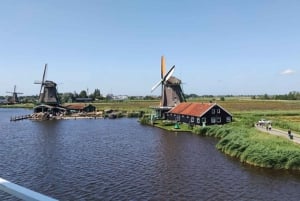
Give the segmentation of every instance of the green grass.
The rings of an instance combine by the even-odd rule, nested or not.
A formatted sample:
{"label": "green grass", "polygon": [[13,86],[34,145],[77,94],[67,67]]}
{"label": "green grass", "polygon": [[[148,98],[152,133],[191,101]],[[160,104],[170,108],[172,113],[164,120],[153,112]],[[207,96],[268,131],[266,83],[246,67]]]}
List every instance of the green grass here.
{"label": "green grass", "polygon": [[253,122],[253,116],[241,115],[238,120],[230,124],[224,125],[222,126],[198,127],[194,129],[194,133],[204,135],[216,137],[220,139],[216,146],[220,150],[226,154],[238,158],[242,162],[261,167],[277,169],[293,169],[300,170],[300,146],[291,142],[287,139],[266,134],[255,129],[250,123]]}
{"label": "green grass", "polygon": [[18,104],[4,105],[0,105],[0,108],[21,108],[32,109],[34,106],[35,105],[31,103],[28,103],[24,104]]}
{"label": "green grass", "polygon": [[[154,126],[162,129],[170,131],[187,132],[191,132],[192,130],[190,126],[186,124],[179,123],[179,129],[176,129],[175,126],[176,122],[172,121],[166,121],[160,120],[156,120],[154,124]],[[150,121],[148,121],[144,119],[143,122],[143,124],[150,124]]]}

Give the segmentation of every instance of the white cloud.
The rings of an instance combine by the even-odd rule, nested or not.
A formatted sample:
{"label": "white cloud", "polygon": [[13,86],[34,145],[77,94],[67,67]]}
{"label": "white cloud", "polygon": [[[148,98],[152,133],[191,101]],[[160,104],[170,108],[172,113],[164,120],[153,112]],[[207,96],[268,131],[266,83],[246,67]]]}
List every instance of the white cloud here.
{"label": "white cloud", "polygon": [[279,74],[284,75],[290,75],[295,73],[295,71],[291,69],[287,69],[283,71]]}

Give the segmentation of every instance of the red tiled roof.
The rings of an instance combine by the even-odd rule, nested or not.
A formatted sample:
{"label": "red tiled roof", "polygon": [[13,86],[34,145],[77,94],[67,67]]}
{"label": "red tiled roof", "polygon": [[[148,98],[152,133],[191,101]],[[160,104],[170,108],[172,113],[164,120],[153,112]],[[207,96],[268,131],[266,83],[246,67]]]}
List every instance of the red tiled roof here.
{"label": "red tiled roof", "polygon": [[87,106],[84,104],[73,104],[69,105],[64,106],[69,109],[78,110],[82,110]]}
{"label": "red tiled roof", "polygon": [[184,115],[197,116],[201,116],[205,113],[211,108],[217,104],[215,103],[192,103],[184,102],[182,103],[181,103],[169,111],[169,113],[181,114]]}

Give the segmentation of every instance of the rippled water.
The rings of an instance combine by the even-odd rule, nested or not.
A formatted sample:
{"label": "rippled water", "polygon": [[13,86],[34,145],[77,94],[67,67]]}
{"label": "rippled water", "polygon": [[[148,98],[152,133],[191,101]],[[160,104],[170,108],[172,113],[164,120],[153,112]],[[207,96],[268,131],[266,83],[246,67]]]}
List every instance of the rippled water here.
{"label": "rippled water", "polygon": [[[297,172],[275,171],[256,168],[241,163],[236,160],[226,156],[215,148],[216,139],[212,138],[196,136],[188,133],[171,133],[153,127],[143,126],[138,123],[136,119],[100,119],[45,121],[41,122],[27,120],[16,122],[9,122],[10,116],[20,114],[29,114],[31,110],[17,109],[0,109],[0,177],[4,178],[18,184],[61,200],[300,200],[300,176]],[[0,193],[0,200],[15,200],[4,193]]]}

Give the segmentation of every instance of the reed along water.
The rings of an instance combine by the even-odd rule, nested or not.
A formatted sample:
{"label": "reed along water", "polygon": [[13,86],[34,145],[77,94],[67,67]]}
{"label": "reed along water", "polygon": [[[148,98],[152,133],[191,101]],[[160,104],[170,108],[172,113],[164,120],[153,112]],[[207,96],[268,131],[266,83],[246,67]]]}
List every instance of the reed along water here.
{"label": "reed along water", "polygon": [[[40,121],[24,120],[10,123],[10,116],[32,113],[32,110],[18,109],[0,109],[0,177],[33,190],[61,200],[200,200],[300,200],[300,175],[295,172],[257,168],[241,163],[237,160],[226,156],[215,148],[217,140],[213,138],[197,136],[189,133],[178,133],[168,132],[157,128],[140,125],[136,119],[91,119]],[[14,200],[16,199],[0,191],[0,200]]]}

